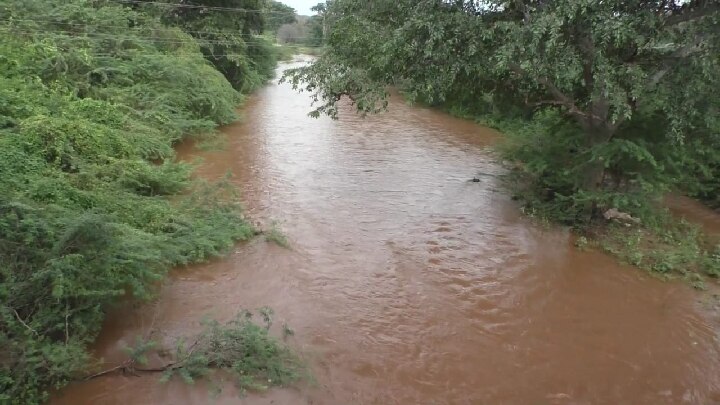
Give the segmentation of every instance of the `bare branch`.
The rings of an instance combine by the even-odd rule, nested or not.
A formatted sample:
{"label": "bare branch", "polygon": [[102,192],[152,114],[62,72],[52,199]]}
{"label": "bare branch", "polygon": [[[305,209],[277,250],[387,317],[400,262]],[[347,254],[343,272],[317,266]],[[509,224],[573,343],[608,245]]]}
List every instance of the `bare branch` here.
{"label": "bare branch", "polygon": [[520,11],[523,13],[523,20],[526,25],[530,24],[531,20],[530,14],[528,9],[526,5],[523,0],[515,0],[515,3]]}
{"label": "bare branch", "polygon": [[592,39],[589,35],[582,35],[579,40],[579,49],[583,59],[582,65],[583,67],[583,76],[588,94],[592,94],[595,84],[593,68],[595,60],[595,53],[596,55],[595,45]]}
{"label": "bare branch", "polygon": [[[536,79],[540,84],[544,85],[547,89],[556,99],[552,104],[566,107],[572,115],[586,119],[588,118],[588,114],[579,109],[576,105],[573,99],[565,94],[546,77],[542,77],[537,79]],[[518,65],[513,63],[510,67],[512,71],[521,76],[527,75],[527,72]]]}
{"label": "bare branch", "polygon": [[130,359],[117,366],[99,372],[85,377],[83,380],[88,380],[92,379],[121,370],[125,371],[132,368],[132,364],[134,361]]}
{"label": "bare branch", "polygon": [[525,103],[529,106],[553,105],[559,106],[563,106],[565,105],[563,102],[555,100],[541,100],[539,101]]}
{"label": "bare branch", "polygon": [[200,341],[198,338],[193,344],[188,347],[188,352],[183,358],[169,362],[161,366],[144,368],[145,367],[135,367],[136,360],[132,358],[125,361],[121,364],[85,377],[84,380],[88,380],[103,376],[111,373],[121,371],[124,373],[136,374],[138,372],[162,372],[182,368],[184,363],[190,358],[197,348]]}
{"label": "bare branch", "polygon": [[588,115],[577,107],[573,99],[565,94],[557,87],[546,77],[542,77],[537,80],[546,87],[552,95],[556,97],[558,101],[565,105],[569,109],[571,113],[583,116]]}
{"label": "bare branch", "polygon": [[65,325],[65,344],[67,345],[69,341],[69,324],[68,320],[69,316],[69,312],[68,307],[66,302]]}
{"label": "bare branch", "polygon": [[39,336],[38,332],[33,329],[25,322],[23,320],[19,315],[17,311],[13,308],[7,307],[9,309],[13,312],[17,320],[26,328],[35,335]]}
{"label": "bare branch", "polygon": [[702,50],[701,43],[705,36],[698,35],[693,42],[680,48],[675,51],[664,60],[663,67],[652,76],[648,82],[648,87],[651,88],[657,85],[679,62],[693,54]]}

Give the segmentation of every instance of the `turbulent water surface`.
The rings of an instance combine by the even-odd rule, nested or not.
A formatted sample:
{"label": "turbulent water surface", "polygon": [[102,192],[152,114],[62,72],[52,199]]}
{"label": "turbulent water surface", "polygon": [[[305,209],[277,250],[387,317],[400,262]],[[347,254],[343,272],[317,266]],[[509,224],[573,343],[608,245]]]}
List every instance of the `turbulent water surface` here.
{"label": "turbulent water surface", "polygon": [[577,251],[566,232],[538,228],[522,218],[500,183],[501,170],[487,148],[499,137],[495,131],[430,110],[393,102],[388,113],[362,119],[345,106],[338,121],[308,118],[309,98],[285,85],[273,84],[256,93],[243,109],[244,121],[224,128],[228,143],[224,151],[204,152],[185,144],[177,151],[183,160],[203,159],[197,175],[214,180],[232,171],[250,215],[266,223],[276,219],[290,240],[289,250],[259,240],[238,246],[226,259],[175,271],[155,304],[119,309],[110,316],[95,350],[111,364],[123,358],[122,348],[150,330],[159,330],[154,338],[166,341],[196,332],[204,316],[227,320],[242,308],[270,307],[296,331],[291,341],[311,365],[317,383],[240,397],[231,388],[212,400],[203,385],[159,384],[157,375],[133,376],[113,375],[74,385],[55,396],[56,404],[469,404],[720,404],[720,349],[712,320],[703,315],[697,296],[683,283],[665,283],[598,253]]}

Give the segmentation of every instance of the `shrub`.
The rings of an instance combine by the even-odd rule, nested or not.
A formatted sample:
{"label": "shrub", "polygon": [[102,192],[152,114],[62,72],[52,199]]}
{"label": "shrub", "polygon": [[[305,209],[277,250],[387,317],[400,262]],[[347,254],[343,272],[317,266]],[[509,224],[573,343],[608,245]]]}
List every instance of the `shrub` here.
{"label": "shrub", "polygon": [[[3,4],[5,19],[0,47],[0,342],[6,349],[0,359],[0,403],[31,404],[46,400],[48,387],[58,388],[75,377],[87,366],[87,348],[100,328],[106,307],[121,296],[151,297],[154,286],[171,266],[204,260],[220,254],[232,244],[253,234],[227,185],[194,184],[189,177],[191,166],[174,162],[173,144],[187,137],[213,131],[217,126],[234,120],[242,95],[206,60],[197,41],[179,27],[167,25],[156,10],[125,5],[112,1],[11,1]],[[272,62],[263,52],[244,52],[251,73],[263,78]],[[262,71],[255,70],[255,56]]]}

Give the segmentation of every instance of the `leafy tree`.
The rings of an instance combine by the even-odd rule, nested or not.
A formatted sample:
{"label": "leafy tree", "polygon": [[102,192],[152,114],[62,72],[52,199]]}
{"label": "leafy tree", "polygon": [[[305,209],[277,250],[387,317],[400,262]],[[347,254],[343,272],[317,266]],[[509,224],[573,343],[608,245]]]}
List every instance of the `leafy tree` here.
{"label": "leafy tree", "polygon": [[237,90],[248,92],[260,86],[274,74],[275,53],[270,43],[259,35],[266,29],[265,0],[189,0],[175,3],[162,3],[152,2],[139,6],[145,12],[160,16],[165,24],[181,28],[196,40],[207,60],[215,66]]}
{"label": "leafy tree", "polygon": [[[347,95],[362,112],[373,112],[383,105],[386,84],[399,85],[411,99],[458,108],[475,116],[490,113],[527,117],[554,110],[565,129],[558,132],[547,126],[536,132],[546,134],[534,141],[536,180],[554,198],[564,198],[585,215],[596,212],[598,207],[618,204],[618,194],[608,195],[606,190],[658,192],[673,174],[670,166],[678,166],[672,150],[718,133],[718,98],[713,90],[719,84],[719,2],[710,0],[556,1],[517,0],[513,1],[368,0],[364,1],[335,0],[324,13],[331,21],[327,52],[314,65],[291,72],[293,82],[314,93],[318,104],[314,113],[336,114],[335,102]],[[637,203],[637,199],[624,204],[629,207]],[[555,152],[544,147],[552,143]]]}
{"label": "leafy tree", "polygon": [[277,31],[276,36],[278,43],[285,44],[291,43],[295,44],[299,44],[304,42],[305,37],[307,36],[306,19],[298,20],[299,21],[289,24],[285,24],[279,27]]}
{"label": "leafy tree", "polygon": [[332,5],[334,0],[327,0],[327,1],[319,3],[312,7],[311,6],[311,11],[315,11],[316,15],[311,17],[309,24],[311,28],[311,31],[314,42],[318,44],[322,44],[328,34],[328,26],[331,22],[328,16],[328,8]]}
{"label": "leafy tree", "polygon": [[309,18],[306,23],[307,29],[307,35],[306,44],[310,46],[319,46],[323,45],[325,40],[324,26],[324,18],[318,15],[314,15]]}
{"label": "leafy tree", "polygon": [[277,32],[280,27],[285,24],[291,24],[296,22],[296,13],[295,9],[278,1],[270,0],[264,9],[265,11],[265,30],[272,32]]}
{"label": "leafy tree", "polygon": [[[673,1],[647,2],[643,1],[627,2],[570,1],[536,5],[518,2],[514,15],[495,22],[504,32],[499,36],[505,43],[495,55],[498,67],[521,83],[520,93],[528,97],[528,103],[544,106],[556,106],[575,120],[586,135],[585,143],[597,151],[611,140],[623,123],[628,122],[646,106],[678,117],[678,121],[673,129],[678,134],[686,119],[680,110],[689,104],[698,105],[697,97],[706,95],[708,91],[676,97],[683,89],[672,85],[671,74],[681,70],[688,84],[704,89],[709,82],[717,79],[718,38],[710,27],[718,23],[717,5],[708,1],[697,1],[684,4]],[[581,186],[594,191],[602,185],[605,167],[601,159],[591,159]],[[670,92],[665,86],[674,86]]]}

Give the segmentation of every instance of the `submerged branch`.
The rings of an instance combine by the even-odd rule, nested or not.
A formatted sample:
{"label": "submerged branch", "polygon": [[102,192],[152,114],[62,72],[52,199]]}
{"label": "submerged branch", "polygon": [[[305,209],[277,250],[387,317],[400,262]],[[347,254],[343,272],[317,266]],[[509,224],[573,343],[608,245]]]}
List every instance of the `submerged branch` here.
{"label": "submerged branch", "polygon": [[178,369],[183,367],[183,363],[190,359],[196,349],[199,342],[198,338],[188,349],[188,353],[181,359],[169,362],[164,365],[156,367],[135,367],[137,360],[133,358],[127,360],[121,364],[99,372],[85,377],[83,380],[88,380],[92,379],[116,372],[123,372],[123,373],[135,375],[139,372],[165,372],[165,371]]}
{"label": "submerged branch", "polygon": [[303,376],[304,366],[298,357],[293,354],[289,348],[270,335],[268,331],[271,322],[272,310],[262,307],[259,312],[264,322],[263,326],[254,321],[252,312],[244,311],[227,323],[221,324],[216,321],[208,321],[204,323],[205,329],[196,336],[192,344],[186,344],[184,339],[180,338],[176,341],[173,358],[158,365],[145,365],[145,355],[155,350],[155,342],[139,341],[137,347],[128,349],[130,358],[120,364],[87,376],[83,380],[88,380],[118,372],[136,376],[140,373],[162,373],[165,381],[177,374],[184,380],[190,382],[197,378],[204,378],[213,370],[226,370],[239,371],[237,383],[243,388],[254,389],[266,389],[267,382],[277,385],[284,385],[295,381]]}

